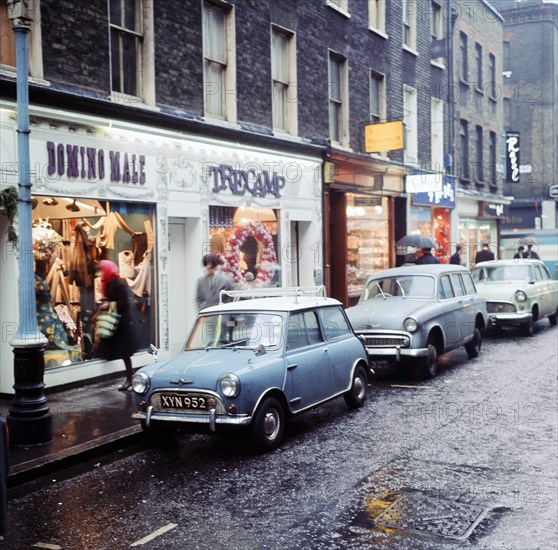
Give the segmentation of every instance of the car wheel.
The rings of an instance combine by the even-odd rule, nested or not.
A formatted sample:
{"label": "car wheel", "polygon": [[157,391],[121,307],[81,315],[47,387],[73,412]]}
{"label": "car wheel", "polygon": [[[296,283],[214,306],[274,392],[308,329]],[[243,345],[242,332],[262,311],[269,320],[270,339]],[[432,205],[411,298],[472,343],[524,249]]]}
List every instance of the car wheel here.
{"label": "car wheel", "polygon": [[264,452],[272,451],[280,445],[284,432],[285,416],[283,408],[278,400],[270,397],[265,399],[260,405],[255,415],[252,423],[251,436],[252,442],[256,450]]}
{"label": "car wheel", "polygon": [[557,325],[558,321],[558,309],[556,312],[548,317],[549,322],[551,326],[553,326]]}
{"label": "car wheel", "polygon": [[427,356],[422,358],[422,363],[419,369],[422,378],[426,379],[430,379],[436,376],[438,368],[438,355],[437,350],[431,339],[429,339],[427,345]]}
{"label": "car wheel", "polygon": [[368,381],[365,369],[361,366],[357,366],[354,372],[350,389],[346,393],[342,394],[346,403],[350,408],[360,408],[365,404]]}
{"label": "car wheel", "polygon": [[533,335],[534,333],[534,328],[533,323],[534,322],[530,321],[520,326],[521,327],[521,331],[523,335],[528,337]]}
{"label": "car wheel", "polygon": [[479,356],[481,348],[482,342],[482,335],[480,330],[476,327],[474,331],[474,335],[472,340],[465,344],[465,348],[466,352],[470,358],[475,358]]}

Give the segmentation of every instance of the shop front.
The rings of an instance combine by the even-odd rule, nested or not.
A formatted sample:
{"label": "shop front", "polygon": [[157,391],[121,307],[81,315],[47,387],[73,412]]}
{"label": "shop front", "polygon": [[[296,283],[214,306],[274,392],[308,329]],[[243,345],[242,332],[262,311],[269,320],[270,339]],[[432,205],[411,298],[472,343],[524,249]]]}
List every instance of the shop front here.
{"label": "shop front", "polygon": [[[45,352],[45,385],[53,387],[124,370],[121,361],[107,362],[95,359],[95,316],[101,296],[100,281],[96,276],[96,266],[103,258],[117,263],[120,275],[130,287],[142,349],[133,358],[134,368],[150,363],[149,344],[159,346],[162,358],[179,351],[196,316],[195,295],[197,278],[203,274],[201,258],[209,252],[221,255],[221,270],[229,272],[237,288],[297,285],[312,286],[322,267],[321,154],[303,156],[225,142],[106,119],[31,106],[30,152],[32,176],[32,240],[38,327],[48,340]],[[8,240],[5,216],[0,217],[3,256],[0,297],[0,319],[4,328],[0,359],[0,393],[12,394],[13,358],[9,342],[17,327],[18,250]],[[17,184],[17,139],[15,129],[15,106],[7,103],[1,109],[2,151],[2,188]]]}
{"label": "shop front", "polygon": [[476,253],[487,243],[497,259],[500,257],[499,250],[499,241],[500,225],[504,216],[505,205],[509,204],[509,200],[502,197],[478,196],[460,191],[459,198],[459,207],[458,238],[462,245],[462,258],[465,264],[470,268],[474,266]]}
{"label": "shop front", "polygon": [[395,255],[394,243],[395,235],[394,221],[395,201],[401,195],[403,170],[400,166],[367,157],[342,153],[331,153],[331,160],[325,164],[324,189],[325,248],[326,263],[325,280],[329,295],[341,301],[346,307],[355,304],[361,293],[367,278],[373,273],[393,266]]}
{"label": "shop front", "polygon": [[430,236],[438,244],[434,254],[439,258],[441,263],[449,263],[449,258],[454,251],[454,244],[452,240],[451,220],[453,211],[455,207],[455,178],[448,176],[444,176],[442,189],[437,191],[414,193],[411,200],[408,227],[409,234],[418,234]]}

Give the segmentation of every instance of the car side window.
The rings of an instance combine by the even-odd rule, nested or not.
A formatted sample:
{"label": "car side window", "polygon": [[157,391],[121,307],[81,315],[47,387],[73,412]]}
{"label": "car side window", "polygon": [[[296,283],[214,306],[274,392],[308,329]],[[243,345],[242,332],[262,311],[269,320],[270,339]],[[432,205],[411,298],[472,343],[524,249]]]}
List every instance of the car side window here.
{"label": "car side window", "polygon": [[455,295],[448,275],[443,275],[440,280],[439,294],[441,299],[449,299],[454,297]]}
{"label": "car side window", "polygon": [[553,277],[551,277],[547,267],[545,266],[541,266],[542,276],[543,276],[543,280],[549,280]]}
{"label": "car side window", "polygon": [[535,281],[542,281],[544,278],[541,272],[540,266],[536,265],[538,266],[533,266],[534,268]]}
{"label": "car side window", "polygon": [[477,291],[472,278],[472,276],[468,273],[462,273],[462,276],[466,291],[467,295],[476,294]]}
{"label": "car side window", "polygon": [[451,273],[453,274],[450,274],[452,284],[456,296],[461,296],[465,295],[465,290],[460,274],[456,273]]}
{"label": "car side window", "polygon": [[292,350],[323,341],[315,311],[307,311],[302,313],[296,313],[292,314],[289,320],[287,328],[287,349]]}
{"label": "car side window", "polygon": [[331,340],[351,333],[351,330],[341,308],[337,307],[329,307],[327,308],[323,308],[319,310],[326,339]]}

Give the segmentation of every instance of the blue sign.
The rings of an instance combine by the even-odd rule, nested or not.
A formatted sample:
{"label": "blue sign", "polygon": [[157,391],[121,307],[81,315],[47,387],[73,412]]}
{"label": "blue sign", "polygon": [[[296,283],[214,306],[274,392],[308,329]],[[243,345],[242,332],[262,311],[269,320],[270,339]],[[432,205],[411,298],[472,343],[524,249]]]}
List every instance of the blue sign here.
{"label": "blue sign", "polygon": [[455,177],[451,176],[444,176],[443,183],[443,187],[441,191],[435,191],[420,193],[413,193],[413,204],[415,205],[435,207],[455,208]]}

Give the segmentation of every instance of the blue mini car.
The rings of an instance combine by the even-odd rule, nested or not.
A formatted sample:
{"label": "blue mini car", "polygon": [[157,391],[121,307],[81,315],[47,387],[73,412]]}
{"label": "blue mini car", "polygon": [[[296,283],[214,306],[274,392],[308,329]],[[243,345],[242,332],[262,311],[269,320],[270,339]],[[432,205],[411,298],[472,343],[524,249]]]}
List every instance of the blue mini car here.
{"label": "blue mini car", "polygon": [[158,437],[169,431],[164,428],[181,426],[198,433],[222,432],[228,430],[246,430],[258,451],[271,451],[279,446],[283,436],[286,419],[342,395],[349,407],[358,408],[364,404],[367,392],[368,376],[367,356],[363,345],[353,332],[340,301],[323,296],[323,289],[309,296],[300,289],[276,289],[280,296],[237,299],[258,296],[257,290],[248,294],[238,291],[227,292],[237,301],[221,304],[201,311],[182,352],[171,359],[142,368],[134,375],[132,383],[137,411],[132,415],[141,421],[143,429]]}

